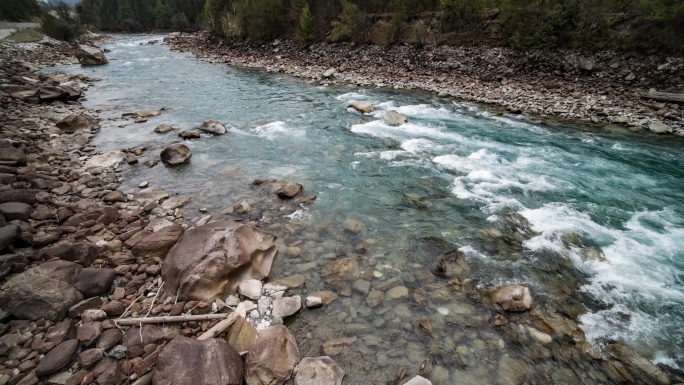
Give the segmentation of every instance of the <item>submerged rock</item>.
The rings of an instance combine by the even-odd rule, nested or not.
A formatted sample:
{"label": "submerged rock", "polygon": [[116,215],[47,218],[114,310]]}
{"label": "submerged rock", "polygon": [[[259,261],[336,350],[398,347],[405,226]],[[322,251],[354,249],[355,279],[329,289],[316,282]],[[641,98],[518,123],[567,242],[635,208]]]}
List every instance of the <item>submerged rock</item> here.
{"label": "submerged rock", "polygon": [[166,164],[171,165],[178,165],[187,162],[191,156],[191,151],[186,145],[178,143],[180,144],[175,144],[163,150],[160,155],[161,160]]}
{"label": "submerged rock", "polygon": [[162,276],[167,285],[167,290],[182,299],[204,300],[210,302],[217,298],[236,293],[239,283],[249,279],[262,279],[268,276],[277,250],[275,243],[276,237],[255,227],[232,221],[218,221],[186,231],[176,244],[169,252],[162,267]]}
{"label": "submerged rock", "polygon": [[98,48],[94,46],[82,44],[79,47],[75,55],[81,65],[88,66],[92,66],[108,64],[109,62],[103,52]]}
{"label": "submerged rock", "polygon": [[292,198],[297,195],[303,190],[303,186],[298,183],[287,183],[279,189],[276,193],[280,199],[288,199]]}
{"label": "submerged rock", "polygon": [[346,373],[328,356],[322,356],[324,357],[312,358],[308,357],[301,360],[298,366],[297,373],[294,380],[295,385],[341,385]]}
{"label": "submerged rock", "polygon": [[391,126],[399,126],[403,124],[408,123],[408,119],[402,114],[397,111],[393,110],[389,110],[385,112],[384,119],[387,124]]}
{"label": "submerged rock", "polygon": [[156,133],[158,133],[163,134],[174,130],[174,128],[166,124],[163,124],[158,126],[154,129],[155,134]]}
{"label": "submerged rock", "polygon": [[507,285],[497,288],[490,293],[491,299],[497,311],[520,312],[527,311],[532,307],[533,301],[529,288],[527,286],[516,284],[511,285]]}

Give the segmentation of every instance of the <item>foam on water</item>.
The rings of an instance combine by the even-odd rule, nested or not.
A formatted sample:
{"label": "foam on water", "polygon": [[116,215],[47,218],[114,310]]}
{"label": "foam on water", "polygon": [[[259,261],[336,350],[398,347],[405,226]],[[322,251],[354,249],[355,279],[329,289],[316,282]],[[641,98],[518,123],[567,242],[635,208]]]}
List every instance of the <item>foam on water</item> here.
{"label": "foam on water", "polygon": [[[588,284],[580,289],[606,305],[606,309],[586,313],[579,318],[589,340],[599,344],[611,340],[622,340],[637,346],[650,344],[659,340],[666,346],[669,338],[678,338],[671,331],[684,328],[684,289],[681,284],[681,279],[684,275],[684,229],[672,210],[634,212],[621,228],[612,228],[595,222],[589,213],[582,212],[567,205],[558,203],[545,205],[537,209],[526,209],[519,212],[529,220],[533,230],[542,233],[523,244],[530,250],[550,249],[569,257],[578,268],[591,274]],[[568,248],[562,241],[561,236],[570,233],[589,237],[602,248],[605,260],[586,260],[582,258],[581,250]],[[661,352],[661,361],[666,364],[676,352]]]}
{"label": "foam on water", "polygon": [[278,121],[270,123],[264,125],[258,126],[251,130],[259,136],[270,140],[274,140],[280,137],[289,136],[293,136],[300,137],[305,135],[305,130],[300,128],[293,128],[288,126],[285,122],[281,121]]}

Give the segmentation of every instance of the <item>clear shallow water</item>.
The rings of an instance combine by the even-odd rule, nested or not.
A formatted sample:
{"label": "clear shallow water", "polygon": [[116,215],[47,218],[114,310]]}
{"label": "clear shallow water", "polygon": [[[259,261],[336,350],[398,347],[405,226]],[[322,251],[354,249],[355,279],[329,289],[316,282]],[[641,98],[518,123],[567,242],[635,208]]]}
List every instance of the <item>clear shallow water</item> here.
{"label": "clear shallow water", "polygon": [[[263,199],[253,203],[266,214],[264,226],[281,238],[283,250],[272,275],[306,274],[306,292],[329,289],[347,294],[323,309],[302,312],[291,324],[304,355],[321,355],[321,343],[332,338],[359,337],[336,361],[359,383],[386,383],[402,365],[412,374],[427,357],[434,362],[436,383],[494,383],[506,355],[520,357],[541,372],[557,370],[557,364],[586,381],[606,382],[588,375],[582,365],[538,361],[540,353],[530,343],[512,344],[490,325],[491,313],[466,289],[457,290],[431,273],[440,253],[454,247],[465,253],[468,268],[457,277],[483,289],[510,281],[529,284],[540,309],[578,318],[587,338],[599,346],[615,339],[629,344],[656,362],[684,368],[684,141],[623,133],[590,132],[564,125],[542,126],[503,116],[496,116],[474,105],[456,103],[420,93],[322,87],[287,77],[203,63],[160,45],[139,45],[161,37],[125,36],[108,45],[111,64],[96,68],[64,67],[58,69],[103,79],[89,90],[87,105],[111,117],[93,143],[102,151],[147,145],[153,154],[176,139],[175,133],[157,135],[151,130],[162,122],[187,130],[208,119],[218,119],[229,128],[230,134],[186,142],[193,152],[191,164],[178,169],[137,166],[128,171],[127,189],[148,178],[174,193],[194,196],[185,217],[192,217],[198,207],[207,207],[216,219],[236,203],[259,195],[249,185],[252,179],[269,177],[297,181],[318,198],[313,205],[298,210]],[[409,288],[411,298],[369,306],[362,281],[369,282],[373,289],[393,277]],[[350,284],[320,277],[329,262],[347,256],[357,258],[361,272]],[[169,107],[170,111],[137,125],[117,119],[122,112]],[[347,101],[364,99],[375,104],[377,113],[366,117],[345,109]],[[390,107],[407,115],[411,123],[394,128],[384,124],[382,114]],[[432,337],[416,331],[415,323],[425,317],[432,323]],[[512,212],[524,216],[533,232],[511,225]],[[347,220],[360,221],[364,229],[357,233],[344,228]],[[291,215],[283,221],[268,221],[280,212]],[[302,250],[296,257],[285,249],[294,246]],[[416,292],[428,297],[425,304],[415,298]]]}

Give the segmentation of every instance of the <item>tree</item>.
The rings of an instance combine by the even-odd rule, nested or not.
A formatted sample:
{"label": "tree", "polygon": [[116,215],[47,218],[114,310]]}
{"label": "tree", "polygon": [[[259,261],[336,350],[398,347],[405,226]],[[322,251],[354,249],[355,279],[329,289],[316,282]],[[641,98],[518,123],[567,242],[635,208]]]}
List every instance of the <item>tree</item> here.
{"label": "tree", "polygon": [[339,41],[350,40],[356,42],[362,42],[366,40],[366,36],[365,15],[362,13],[357,5],[347,0],[341,0],[342,10],[339,16],[339,20],[331,22],[332,28],[330,40],[335,41]]}
{"label": "tree", "polygon": [[171,10],[169,6],[161,2],[161,0],[158,0],[154,10],[155,18],[155,27],[159,29],[169,29],[171,24]]}
{"label": "tree", "polygon": [[310,11],[308,3],[305,3],[302,9],[301,14],[299,20],[299,32],[298,36],[300,40],[306,42],[315,40],[315,31],[314,20],[312,15]]}

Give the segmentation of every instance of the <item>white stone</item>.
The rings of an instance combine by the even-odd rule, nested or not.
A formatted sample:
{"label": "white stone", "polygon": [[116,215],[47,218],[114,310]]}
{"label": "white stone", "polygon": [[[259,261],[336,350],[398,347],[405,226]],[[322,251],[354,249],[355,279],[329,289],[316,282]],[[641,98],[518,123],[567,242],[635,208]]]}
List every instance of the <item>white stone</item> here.
{"label": "white stone", "polygon": [[139,184],[139,188],[145,188],[149,186],[149,182],[148,181],[144,181]]}
{"label": "white stone", "polygon": [[273,316],[283,318],[290,316],[294,314],[301,309],[301,296],[295,296],[293,297],[285,297],[279,298],[274,300],[273,305]]}
{"label": "white stone", "polygon": [[261,281],[255,279],[252,279],[241,282],[238,287],[238,292],[242,295],[253,300],[258,300],[261,295],[263,286]]}
{"label": "white stone", "polygon": [[553,341],[552,337],[548,334],[540,331],[539,330],[532,327],[528,327],[528,330],[531,337],[538,342],[542,344],[547,344],[552,342]]}
{"label": "white stone", "polygon": [[385,299],[389,300],[404,299],[409,297],[409,293],[408,289],[404,286],[396,286],[386,292]]}
{"label": "white stone", "polygon": [[416,376],[409,380],[408,382],[404,383],[404,385],[432,385],[432,382],[421,376],[417,375]]}
{"label": "white stone", "polygon": [[313,296],[307,296],[305,302],[306,307],[310,309],[315,308],[321,307],[322,305],[322,298]]}

